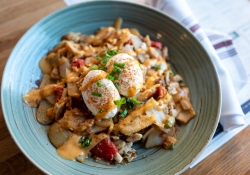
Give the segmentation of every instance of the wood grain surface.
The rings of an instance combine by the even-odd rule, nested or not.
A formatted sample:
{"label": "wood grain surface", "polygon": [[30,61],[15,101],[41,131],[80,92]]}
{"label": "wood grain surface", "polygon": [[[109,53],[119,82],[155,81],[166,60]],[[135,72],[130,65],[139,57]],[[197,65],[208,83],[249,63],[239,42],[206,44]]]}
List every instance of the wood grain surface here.
{"label": "wood grain surface", "polygon": [[[0,0],[0,79],[2,79],[3,70],[7,60],[12,50],[17,42],[21,37],[31,26],[50,13],[66,6],[63,0]],[[249,126],[223,146],[193,168],[186,171],[183,175],[203,175],[207,174],[212,175],[250,175],[250,138],[249,140],[250,127]],[[44,173],[32,164],[19,149],[13,140],[7,128],[3,118],[2,109],[0,109],[0,175],[39,175]]]}

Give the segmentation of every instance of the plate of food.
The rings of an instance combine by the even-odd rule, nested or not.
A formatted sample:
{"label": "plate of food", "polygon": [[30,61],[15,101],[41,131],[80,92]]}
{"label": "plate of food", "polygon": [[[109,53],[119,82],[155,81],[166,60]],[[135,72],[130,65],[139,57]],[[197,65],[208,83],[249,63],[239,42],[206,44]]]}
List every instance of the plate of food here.
{"label": "plate of food", "polygon": [[1,97],[3,111],[6,123],[11,134],[18,146],[29,159],[39,168],[47,174],[177,174],[183,172],[188,166],[202,151],[214,134],[218,123],[221,105],[221,96],[219,82],[215,67],[205,50],[192,34],[180,24],[165,14],[146,6],[126,2],[110,1],[90,1],[61,9],[44,18],[27,31],[17,44],[11,54],[5,68],[2,82]]}

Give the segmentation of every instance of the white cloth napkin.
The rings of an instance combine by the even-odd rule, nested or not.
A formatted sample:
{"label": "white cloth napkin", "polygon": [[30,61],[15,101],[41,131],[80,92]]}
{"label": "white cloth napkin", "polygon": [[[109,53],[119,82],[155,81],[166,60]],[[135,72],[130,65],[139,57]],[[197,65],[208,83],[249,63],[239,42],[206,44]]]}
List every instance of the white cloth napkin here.
{"label": "white cloth napkin", "polygon": [[[209,30],[204,31],[195,17],[188,6],[185,0],[138,0],[132,2],[139,3],[145,3],[150,6],[154,7],[164,12],[169,15],[180,23],[193,33],[207,51],[216,67],[218,72],[222,90],[222,108],[221,113],[220,122],[223,127],[224,131],[229,131],[245,124],[244,117],[240,104],[237,97],[236,92],[239,92],[248,81],[247,74],[240,58],[233,45],[230,37],[224,34],[215,31]],[[64,0],[67,5],[71,5],[89,0]]]}
{"label": "white cloth napkin", "polygon": [[240,126],[244,125],[244,115],[237,97],[236,92],[239,92],[247,82],[248,78],[243,64],[241,59],[233,46],[232,41],[230,37],[224,34],[215,31],[209,30],[204,31],[195,17],[188,6],[185,0],[146,0],[147,4],[156,8],[163,11],[178,21],[193,33],[204,47],[207,51],[211,58],[218,72],[222,90],[222,108],[221,113],[220,122],[223,127],[224,131],[229,131]]}

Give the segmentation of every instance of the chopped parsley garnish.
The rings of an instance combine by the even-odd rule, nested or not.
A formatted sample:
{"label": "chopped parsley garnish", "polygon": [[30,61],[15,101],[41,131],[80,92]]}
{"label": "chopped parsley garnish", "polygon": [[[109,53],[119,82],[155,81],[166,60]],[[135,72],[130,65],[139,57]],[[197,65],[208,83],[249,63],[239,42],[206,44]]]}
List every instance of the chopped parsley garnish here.
{"label": "chopped parsley garnish", "polygon": [[103,113],[105,111],[102,109],[98,111],[100,112],[98,113]]}
{"label": "chopped parsley garnish", "polygon": [[97,92],[91,92],[91,95],[99,97],[103,97],[101,96],[103,95]]}
{"label": "chopped parsley garnish", "polygon": [[114,80],[118,80],[118,76],[114,76]]}
{"label": "chopped parsley garnish", "polygon": [[84,148],[90,146],[91,140],[91,138],[87,137],[83,138],[82,136],[79,140],[79,143],[82,145],[80,146]]}
{"label": "chopped parsley garnish", "polygon": [[101,63],[102,65],[106,65],[109,60],[111,57],[112,56],[109,56],[105,55],[102,60]]}
{"label": "chopped parsley garnish", "polygon": [[119,84],[118,83],[114,83],[114,86],[118,89],[119,88]]}
{"label": "chopped parsley garnish", "polygon": [[97,55],[96,58],[98,60],[100,60],[100,55]]}
{"label": "chopped parsley garnish", "polygon": [[105,54],[102,59],[101,63],[102,65],[106,65],[110,58],[111,58],[117,54],[120,53],[116,50],[109,50],[105,52]]}
{"label": "chopped parsley garnish", "polygon": [[115,65],[112,72],[116,73],[119,68],[116,66]]}
{"label": "chopped parsley garnish", "polygon": [[112,81],[116,80],[115,79],[115,77],[113,75],[109,74],[107,78]]}
{"label": "chopped parsley garnish", "polygon": [[122,109],[122,113],[121,111],[119,117],[124,118],[126,115],[127,117],[128,111],[128,109],[132,109],[135,105],[141,104],[142,102],[137,100],[135,97],[129,98],[127,98],[123,97],[119,100],[114,101],[114,102],[117,106],[118,107]]}
{"label": "chopped parsley garnish", "polygon": [[174,73],[172,71],[168,71],[169,75],[174,75]]}
{"label": "chopped parsley garnish", "polygon": [[137,105],[138,104],[142,104],[142,102],[137,100],[135,97],[132,97],[131,99],[133,103]]}
{"label": "chopped parsley garnish", "polygon": [[174,148],[174,143],[171,143],[170,148],[172,151]]}
{"label": "chopped parsley garnish", "polygon": [[106,71],[107,69],[107,67],[99,67],[99,71],[100,70]]}
{"label": "chopped parsley garnish", "polygon": [[119,53],[117,50],[108,50],[106,53],[111,56],[113,56]]}
{"label": "chopped parsley garnish", "polygon": [[139,67],[141,68],[141,64],[138,62]]}
{"label": "chopped parsley garnish", "polygon": [[126,104],[126,98],[123,97],[119,100],[115,100],[114,103],[119,107],[121,107],[121,105]]}
{"label": "chopped parsley garnish", "polygon": [[117,73],[120,74],[122,73],[122,71],[119,67],[118,69],[118,66],[114,66],[112,73],[113,74]]}
{"label": "chopped parsley garnish", "polygon": [[124,118],[128,113],[127,109],[124,109],[120,115],[118,115],[122,118]]}
{"label": "chopped parsley garnish", "polygon": [[126,101],[126,106],[130,109],[132,109],[135,105],[130,98],[127,98]]}
{"label": "chopped parsley garnish", "polygon": [[115,66],[122,68],[125,68],[126,64],[125,66],[125,63],[115,62],[114,65]]}
{"label": "chopped parsley garnish", "polygon": [[108,75],[108,79],[112,81],[118,80],[118,76],[117,76],[112,73]]}
{"label": "chopped parsley garnish", "polygon": [[102,87],[102,85],[100,81],[99,80],[96,82],[98,87]]}
{"label": "chopped parsley garnish", "polygon": [[127,98],[126,101],[126,106],[130,109],[132,109],[135,105],[142,104],[142,102],[137,100],[135,97],[131,97],[133,98]]}
{"label": "chopped parsley garnish", "polygon": [[170,128],[174,126],[175,122],[175,117],[171,116],[166,120],[164,127],[166,128]]}
{"label": "chopped parsley garnish", "polygon": [[121,69],[117,69],[117,73],[120,74],[122,73],[122,70]]}
{"label": "chopped parsley garnish", "polygon": [[96,65],[92,65],[90,68],[90,70],[98,70],[100,68]]}
{"label": "chopped parsley garnish", "polygon": [[152,68],[157,69],[161,69],[161,65],[160,64],[156,64],[152,66]]}

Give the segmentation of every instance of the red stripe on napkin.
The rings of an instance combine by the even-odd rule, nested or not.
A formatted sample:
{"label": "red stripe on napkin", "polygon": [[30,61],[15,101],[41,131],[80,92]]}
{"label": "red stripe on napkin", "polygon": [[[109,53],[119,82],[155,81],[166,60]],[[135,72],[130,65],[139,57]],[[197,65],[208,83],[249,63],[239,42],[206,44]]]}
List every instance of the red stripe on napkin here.
{"label": "red stripe on napkin", "polygon": [[215,49],[218,49],[222,47],[232,45],[232,40],[228,40],[214,45],[213,45]]}
{"label": "red stripe on napkin", "polygon": [[193,25],[190,29],[193,33],[200,28],[200,25],[198,24],[194,24],[196,25]]}

